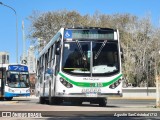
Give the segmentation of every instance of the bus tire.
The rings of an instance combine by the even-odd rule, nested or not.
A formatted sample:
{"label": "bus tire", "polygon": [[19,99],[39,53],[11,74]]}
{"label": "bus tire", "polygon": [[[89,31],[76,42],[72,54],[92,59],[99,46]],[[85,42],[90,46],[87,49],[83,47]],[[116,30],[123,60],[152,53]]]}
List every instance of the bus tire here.
{"label": "bus tire", "polygon": [[0,97],[0,101],[4,101],[4,97]]}
{"label": "bus tire", "polygon": [[106,107],[107,101],[107,99],[106,98],[103,98],[99,99],[99,106],[102,107]]}
{"label": "bus tire", "polygon": [[45,104],[45,97],[39,97],[39,103],[41,104]]}
{"label": "bus tire", "polygon": [[5,97],[5,100],[10,101],[14,98],[12,97]]}

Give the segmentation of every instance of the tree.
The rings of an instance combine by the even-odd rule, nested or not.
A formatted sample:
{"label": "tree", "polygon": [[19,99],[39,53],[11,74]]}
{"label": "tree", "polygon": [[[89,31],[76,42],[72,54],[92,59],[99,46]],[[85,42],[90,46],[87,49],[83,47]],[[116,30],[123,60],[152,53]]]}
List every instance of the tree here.
{"label": "tree", "polygon": [[125,61],[122,66],[123,66],[123,73],[125,78],[130,82],[135,84],[135,86],[146,86],[148,82],[148,86],[155,86],[154,82],[155,80],[154,73],[154,68],[156,59],[160,57],[156,54],[159,49],[160,28],[154,28],[151,22],[151,18],[148,14],[146,17],[140,19],[139,17],[129,14],[115,14],[111,15],[103,14],[97,11],[92,15],[86,14],[87,15],[82,15],[76,11],[72,11],[62,10],[60,11],[52,11],[43,13],[35,11],[28,18],[31,22],[29,34],[28,35],[31,40],[35,43],[38,41],[40,47],[43,46],[44,41],[48,42],[61,27],[69,27],[67,28],[76,27],[97,27],[110,28],[119,29],[120,34],[120,38],[122,49],[123,47]]}

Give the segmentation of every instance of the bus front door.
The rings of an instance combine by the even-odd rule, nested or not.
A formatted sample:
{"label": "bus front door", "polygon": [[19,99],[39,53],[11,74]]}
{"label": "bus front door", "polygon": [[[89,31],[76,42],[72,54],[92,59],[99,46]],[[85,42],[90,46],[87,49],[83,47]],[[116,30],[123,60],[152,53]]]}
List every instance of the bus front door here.
{"label": "bus front door", "polygon": [[0,100],[3,100],[4,96],[4,89],[5,81],[4,83],[5,79],[5,73],[6,69],[2,67],[1,69],[0,67]]}

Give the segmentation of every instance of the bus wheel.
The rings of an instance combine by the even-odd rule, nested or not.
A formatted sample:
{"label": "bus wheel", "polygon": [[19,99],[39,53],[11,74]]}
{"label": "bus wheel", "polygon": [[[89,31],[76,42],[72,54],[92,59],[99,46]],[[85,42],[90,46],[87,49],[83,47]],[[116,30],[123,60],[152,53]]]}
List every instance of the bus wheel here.
{"label": "bus wheel", "polygon": [[99,99],[99,106],[102,107],[106,107],[107,101],[107,99],[106,98],[103,98]]}
{"label": "bus wheel", "polygon": [[5,97],[5,100],[10,101],[14,98],[12,97]]}
{"label": "bus wheel", "polygon": [[4,97],[0,97],[0,101],[3,101],[4,99]]}
{"label": "bus wheel", "polygon": [[39,97],[39,103],[41,104],[45,104],[45,97]]}

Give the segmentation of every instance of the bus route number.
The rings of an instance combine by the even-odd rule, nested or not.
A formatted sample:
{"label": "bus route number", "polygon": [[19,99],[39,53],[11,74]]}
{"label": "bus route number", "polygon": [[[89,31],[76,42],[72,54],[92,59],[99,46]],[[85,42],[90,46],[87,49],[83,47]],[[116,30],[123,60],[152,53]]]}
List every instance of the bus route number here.
{"label": "bus route number", "polygon": [[27,71],[27,67],[25,66],[9,66],[9,70],[12,71]]}

